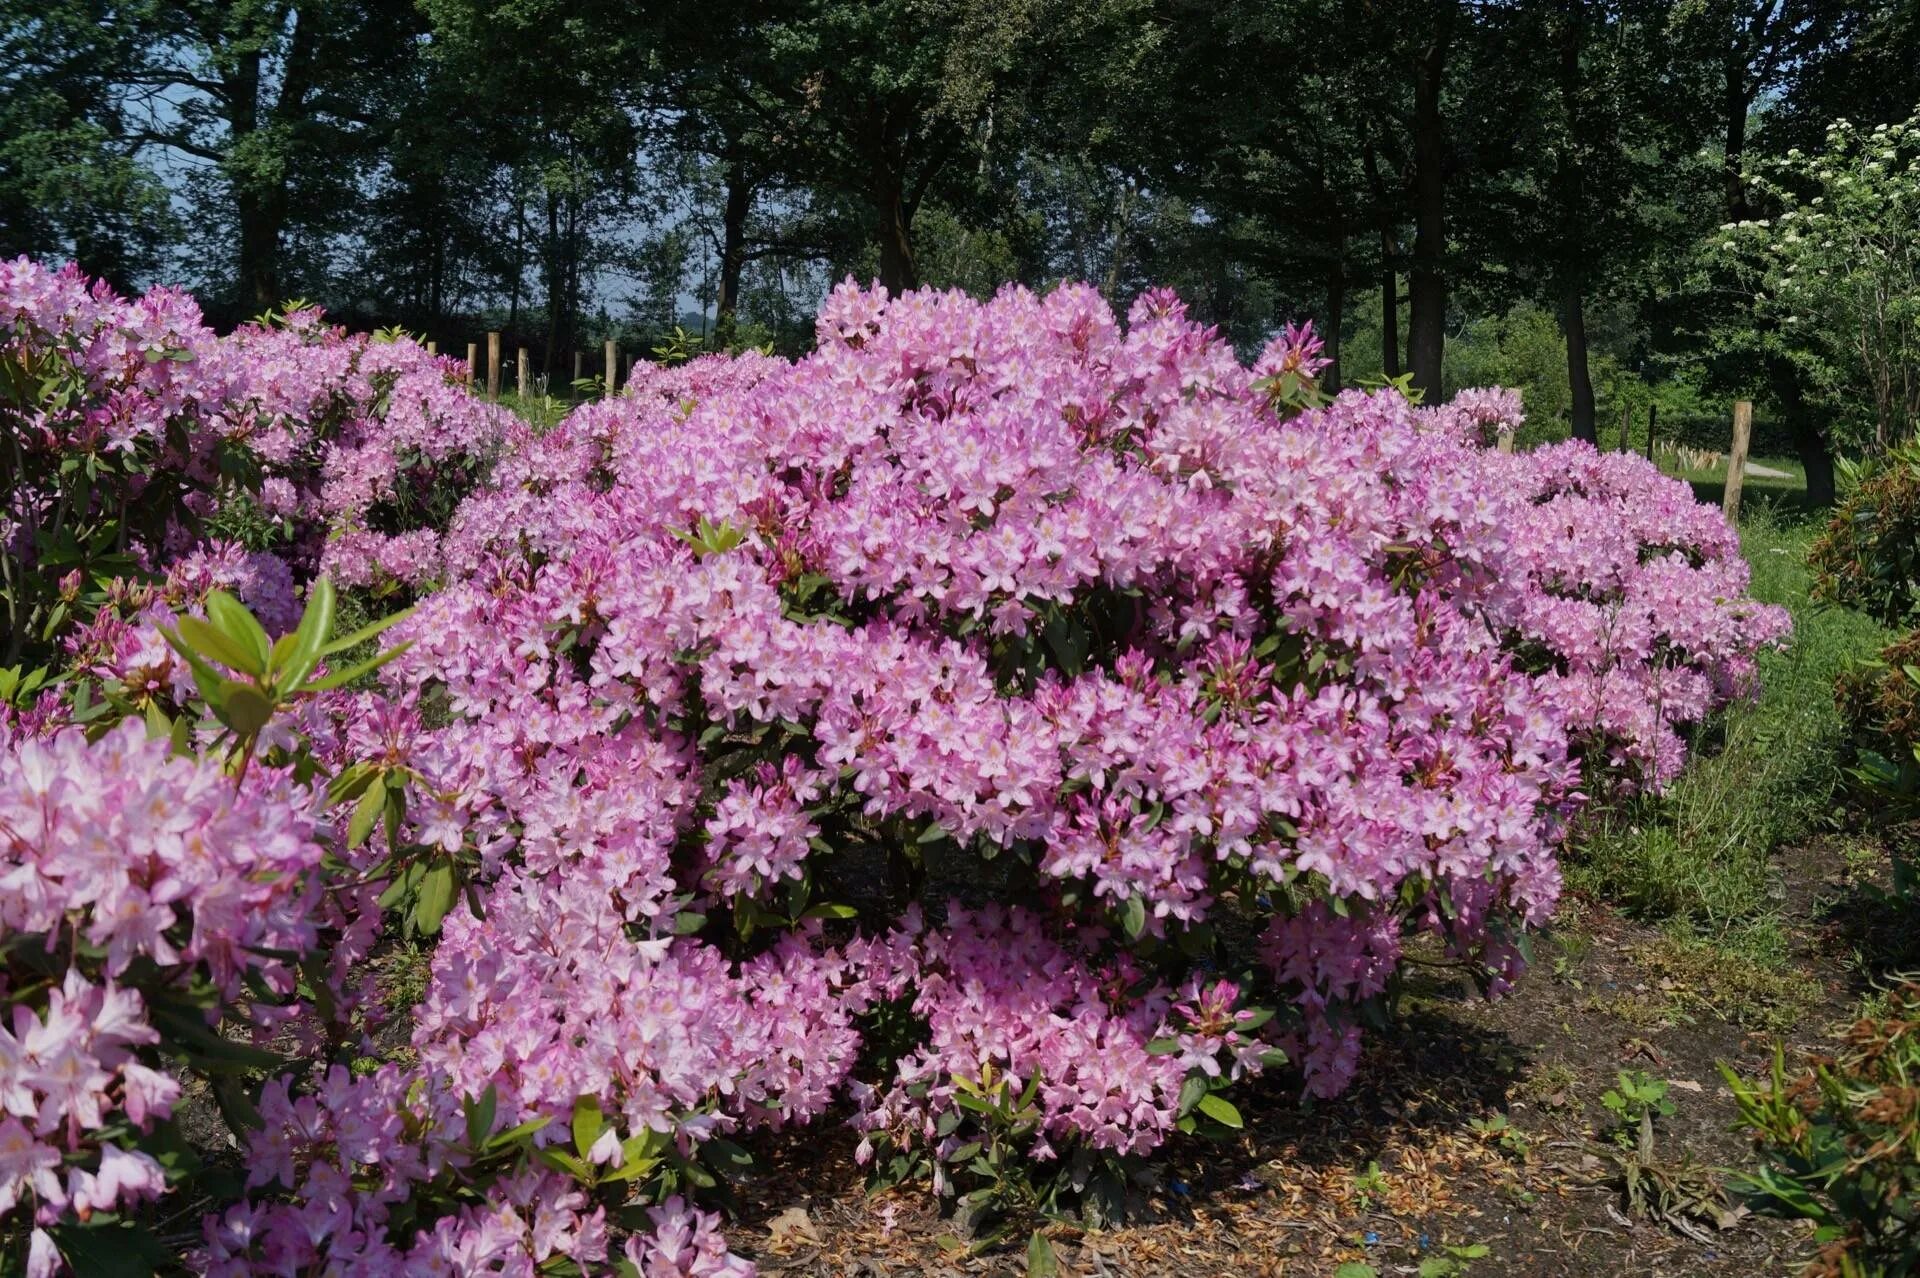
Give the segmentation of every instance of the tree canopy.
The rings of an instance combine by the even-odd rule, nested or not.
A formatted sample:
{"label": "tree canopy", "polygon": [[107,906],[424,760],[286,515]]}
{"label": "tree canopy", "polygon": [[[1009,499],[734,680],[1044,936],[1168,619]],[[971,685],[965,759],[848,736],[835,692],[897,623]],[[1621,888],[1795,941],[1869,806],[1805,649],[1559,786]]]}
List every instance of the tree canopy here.
{"label": "tree canopy", "polygon": [[0,0],[0,252],[73,260],[125,287],[159,280],[194,286],[227,323],[294,295],[321,302],[351,322],[404,325],[449,337],[504,325],[552,375],[605,335],[643,346],[681,324],[706,341],[804,345],[814,303],[840,277],[988,290],[1086,277],[1116,300],[1167,283],[1242,344],[1307,317],[1326,335],[1336,381],[1401,376],[1431,398],[1447,395],[1495,338],[1548,317],[1560,384],[1533,395],[1583,438],[1679,384],[1697,396],[1758,395],[1785,424],[1821,492],[1829,446],[1808,365],[1779,340],[1724,341],[1729,322],[1765,337],[1781,317],[1741,300],[1740,266],[1708,252],[1719,226],[1765,217],[1785,196],[1748,180],[1756,161],[1818,147],[1838,117],[1865,127],[1906,119],[1920,100],[1920,8],[1900,0],[1217,0],[669,0],[637,7],[592,0],[183,0]]}

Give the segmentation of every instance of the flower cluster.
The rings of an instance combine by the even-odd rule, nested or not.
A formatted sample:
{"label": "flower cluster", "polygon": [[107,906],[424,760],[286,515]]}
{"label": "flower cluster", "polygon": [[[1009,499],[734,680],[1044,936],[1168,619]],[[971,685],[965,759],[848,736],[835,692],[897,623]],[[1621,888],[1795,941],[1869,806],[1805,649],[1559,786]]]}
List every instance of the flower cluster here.
{"label": "flower cluster", "polygon": [[50,1264],[53,1244],[43,1228],[156,1196],[167,1178],[152,1154],[117,1143],[103,1129],[146,1131],[171,1112],[182,1088],[148,1049],[161,1040],[156,1023],[222,1051],[190,992],[197,982],[210,988],[212,1007],[239,998],[243,981],[290,992],[297,977],[291,961],[311,947],[319,848],[306,795],[283,778],[258,775],[244,785],[194,760],[171,757],[165,741],[148,741],[139,725],[127,722],[91,745],[73,728],[38,738],[3,740],[7,765],[0,773],[0,946],[4,946],[6,1023],[0,1026],[0,1217],[25,1209],[35,1223],[34,1254]]}

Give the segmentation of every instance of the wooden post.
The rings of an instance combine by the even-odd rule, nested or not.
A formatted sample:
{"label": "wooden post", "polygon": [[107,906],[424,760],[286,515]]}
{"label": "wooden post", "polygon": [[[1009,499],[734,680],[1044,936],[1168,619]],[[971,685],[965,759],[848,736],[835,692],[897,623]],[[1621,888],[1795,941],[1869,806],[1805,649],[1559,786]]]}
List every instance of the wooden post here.
{"label": "wooden post", "polygon": [[573,382],[577,383],[582,379],[584,371],[584,356],[583,352],[576,350],[573,356]]}
{"label": "wooden post", "polygon": [[470,342],[467,346],[467,365],[468,373],[467,378],[469,386],[477,382],[478,378],[479,359],[478,354],[478,344]]}
{"label": "wooden post", "polygon": [[610,396],[618,393],[619,379],[619,355],[617,343],[611,339],[604,343],[606,394]]}
{"label": "wooden post", "polygon": [[1514,451],[1514,430],[1503,427],[1498,429],[1496,443],[1497,451],[1509,454]]}
{"label": "wooden post", "polygon": [[1724,491],[1723,512],[1730,522],[1737,521],[1740,508],[1745,466],[1749,448],[1752,420],[1752,405],[1750,401],[1740,400],[1734,404],[1732,440]]}
{"label": "wooden post", "polygon": [[490,401],[499,399],[500,386],[501,334],[497,331],[489,331],[487,335],[487,355],[488,359],[487,394]]}
{"label": "wooden post", "polygon": [[516,378],[516,393],[523,398],[528,394],[530,385],[529,370],[529,350],[523,346],[518,348]]}
{"label": "wooden post", "polygon": [[1646,459],[1652,462],[1655,458],[1655,434],[1657,414],[1657,404],[1650,402],[1649,408],[1646,449]]}
{"label": "wooden post", "polygon": [[437,341],[429,340],[426,344],[426,351],[430,357],[437,356],[438,352]]}
{"label": "wooden post", "polygon": [[1624,453],[1631,453],[1632,449],[1630,437],[1630,405],[1623,403],[1621,414],[1621,420],[1619,440],[1619,449]]}

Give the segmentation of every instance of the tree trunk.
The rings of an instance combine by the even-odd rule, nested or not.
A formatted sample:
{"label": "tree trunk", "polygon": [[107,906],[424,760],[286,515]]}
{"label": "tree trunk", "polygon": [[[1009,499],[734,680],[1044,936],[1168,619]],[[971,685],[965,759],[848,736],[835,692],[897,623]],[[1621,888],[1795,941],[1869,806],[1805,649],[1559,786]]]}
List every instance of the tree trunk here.
{"label": "tree trunk", "polygon": [[1573,437],[1598,445],[1595,399],[1590,373],[1587,342],[1584,324],[1584,299],[1578,285],[1569,287],[1563,300],[1563,326],[1566,342],[1571,401],[1571,428]]}
{"label": "tree trunk", "polygon": [[877,176],[874,200],[880,251],[880,283],[895,296],[917,287],[917,271],[910,231],[910,216],[900,175],[884,170]]}
{"label": "tree trunk", "polygon": [[1398,264],[1399,250],[1392,213],[1379,172],[1374,148],[1370,142],[1363,150],[1363,165],[1374,200],[1379,233],[1381,298],[1381,354],[1383,374],[1389,379],[1398,377],[1402,372],[1398,327]]}
{"label": "tree trunk", "polygon": [[1442,0],[1431,41],[1416,60],[1413,138],[1415,236],[1409,282],[1410,305],[1408,355],[1413,384],[1431,404],[1441,399],[1446,289],[1444,273],[1446,140],[1441,95],[1457,0]]}
{"label": "tree trunk", "polygon": [[[279,282],[277,272],[279,225],[274,194],[259,177],[244,173],[231,173],[236,221],[237,282],[241,304],[263,309],[270,308],[279,302]],[[226,79],[230,109],[227,120],[236,152],[259,130],[259,101],[262,54],[256,51],[240,58]]]}
{"label": "tree trunk", "polygon": [[723,235],[718,290],[716,297],[715,345],[726,346],[733,342],[737,326],[736,316],[745,257],[745,235],[753,194],[753,185],[737,162],[729,166],[723,219]]}
{"label": "tree trunk", "polygon": [[1831,450],[1805,400],[1798,369],[1785,360],[1775,360],[1770,369],[1773,395],[1780,405],[1798,457],[1806,471],[1806,500],[1810,507],[1832,506],[1836,498],[1835,470]]}
{"label": "tree trunk", "polygon": [[564,252],[561,235],[559,196],[550,190],[546,195],[547,231],[543,257],[547,305],[547,322],[540,367],[545,370],[552,369],[559,347],[561,315],[565,307],[565,275]]}
{"label": "tree trunk", "polygon": [[1321,335],[1324,342],[1324,355],[1329,361],[1321,379],[1321,385],[1329,394],[1337,394],[1342,385],[1341,350],[1341,333],[1344,321],[1344,310],[1347,282],[1342,256],[1344,247],[1344,242],[1336,250],[1336,258],[1328,274],[1325,328]]}
{"label": "tree trunk", "polygon": [[1381,281],[1382,303],[1382,369],[1386,378],[1398,378],[1402,371],[1398,330],[1398,311],[1399,299],[1397,274],[1390,263],[1383,271]]}

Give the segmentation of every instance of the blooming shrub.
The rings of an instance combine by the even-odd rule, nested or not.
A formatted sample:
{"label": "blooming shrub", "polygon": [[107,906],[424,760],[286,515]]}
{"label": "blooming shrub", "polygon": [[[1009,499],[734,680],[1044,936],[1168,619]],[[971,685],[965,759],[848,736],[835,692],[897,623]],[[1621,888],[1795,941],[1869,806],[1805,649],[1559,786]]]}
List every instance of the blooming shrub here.
{"label": "blooming shrub", "polygon": [[[1663,785],[1683,764],[1682,728],[1748,688],[1755,650],[1784,633],[1784,614],[1751,603],[1732,530],[1645,463],[1576,445],[1512,456],[1490,448],[1519,406],[1496,391],[1426,410],[1391,392],[1323,397],[1311,331],[1287,330],[1249,368],[1166,293],[1143,296],[1122,326],[1092,289],[890,297],[846,285],[822,309],[817,351],[794,364],[758,355],[638,370],[622,397],[581,406],[553,431],[491,431],[451,386],[362,406],[397,348],[325,336],[303,315],[217,347],[280,370],[297,349],[327,372],[276,399],[272,422],[323,419],[322,392],[357,406],[316,436],[317,469],[267,431],[257,505],[324,515],[337,535],[322,554],[257,562],[243,545],[183,541],[162,586],[114,586],[72,653],[117,713],[139,714],[180,744],[241,738],[228,757],[323,791],[327,890],[314,907],[332,958],[278,1015],[312,1047],[305,1065],[261,1080],[244,1185],[207,1218],[201,1264],[212,1272],[520,1272],[569,1264],[650,1274],[745,1273],[695,1202],[746,1157],[735,1137],[816,1120],[843,1097],[878,1177],[921,1176],[985,1214],[1115,1200],[1120,1168],[1178,1133],[1238,1128],[1237,1081],[1284,1064],[1316,1095],[1345,1087],[1410,945],[1442,950],[1498,992],[1560,890],[1554,850],[1568,814],[1591,793]],[[411,581],[423,593],[377,683],[350,668],[278,694],[279,649],[221,654],[236,603],[291,621],[294,583],[317,567],[373,591]],[[374,1020],[362,960],[399,934],[432,946],[404,1057],[348,1069]],[[408,536],[434,540],[425,578],[377,567]],[[497,442],[491,476],[451,510],[420,470],[464,485]],[[479,422],[444,452],[427,422]],[[266,721],[243,720],[257,684]]]}
{"label": "blooming shrub", "polygon": [[[349,336],[309,308],[274,316],[220,339],[205,327],[193,299],[165,288],[128,302],[69,268],[55,272],[24,258],[0,264],[0,419],[14,452],[0,474],[0,546],[11,643],[5,662],[46,655],[62,634],[109,602],[141,601],[139,586],[195,551],[206,551],[244,575],[288,579],[285,570],[265,567],[264,553],[308,571],[316,562],[345,583],[418,588],[439,572],[436,534],[507,428],[508,415],[474,400],[461,385],[456,364],[435,359],[410,340]],[[260,598],[269,622],[288,612]],[[253,560],[234,564],[242,541]]]}

